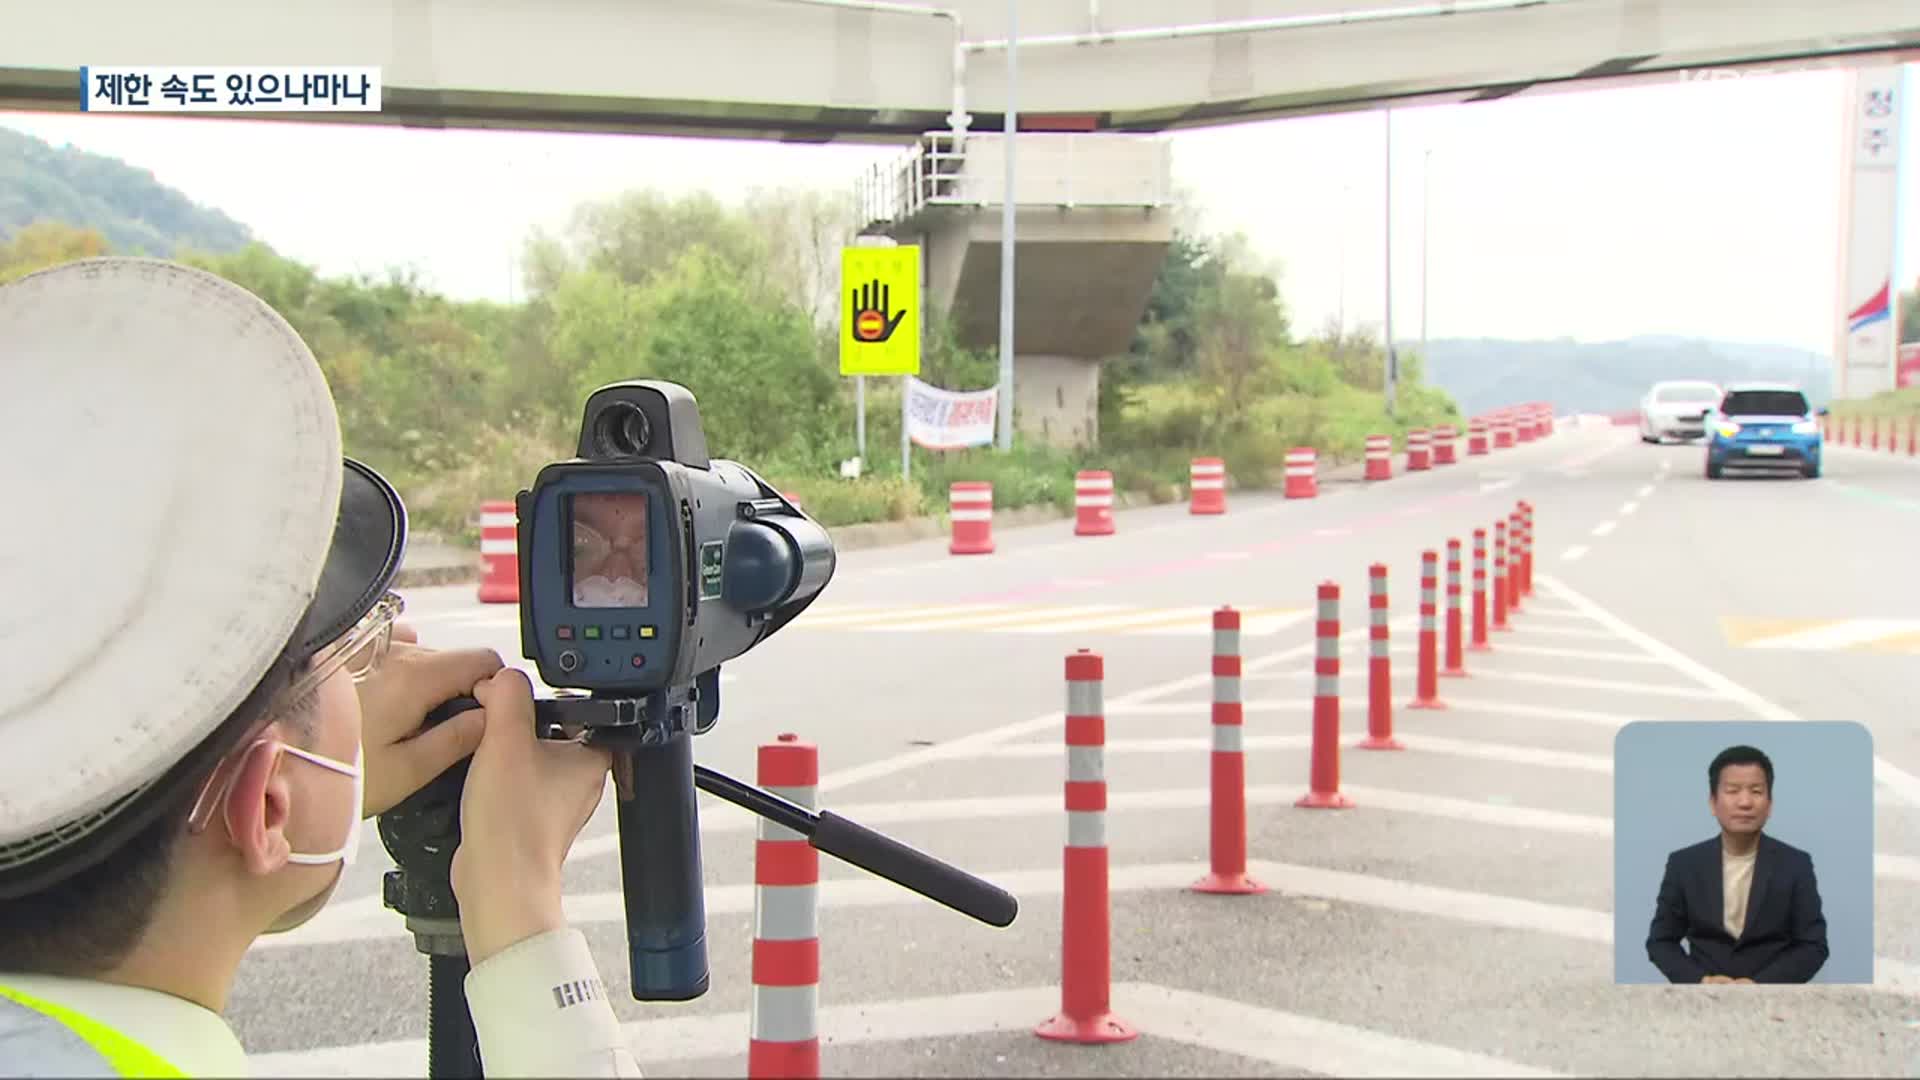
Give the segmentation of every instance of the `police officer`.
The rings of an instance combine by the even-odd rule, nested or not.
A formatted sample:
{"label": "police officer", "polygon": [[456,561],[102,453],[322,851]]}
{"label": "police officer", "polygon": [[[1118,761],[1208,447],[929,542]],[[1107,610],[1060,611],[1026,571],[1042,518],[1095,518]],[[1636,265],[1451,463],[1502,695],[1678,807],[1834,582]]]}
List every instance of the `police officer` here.
{"label": "police officer", "polygon": [[[604,792],[607,755],[591,748],[535,740],[530,683],[489,651],[426,651],[397,620],[403,605],[390,590],[406,541],[406,515],[398,495],[375,471],[346,458],[327,382],[302,339],[263,301],[219,277],[164,261],[120,258],[79,261],[0,286],[0,465],[8,511],[0,540],[0,1071],[13,1075],[244,1075],[242,1047],[221,1016],[242,957],[256,936],[299,927],[325,904],[353,860],[366,819],[385,811],[459,759],[472,755],[452,880],[472,969],[465,986],[487,1075],[639,1076],[604,994],[557,1004],[554,985],[601,985],[584,939],[560,914],[561,863]],[[426,711],[464,693],[483,706],[421,733]]]}

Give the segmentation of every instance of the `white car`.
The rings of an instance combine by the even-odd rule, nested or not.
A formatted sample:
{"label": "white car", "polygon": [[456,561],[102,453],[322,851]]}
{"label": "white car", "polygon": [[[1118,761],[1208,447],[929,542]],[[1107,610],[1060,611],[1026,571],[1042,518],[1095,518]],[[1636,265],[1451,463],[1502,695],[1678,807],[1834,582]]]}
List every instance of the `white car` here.
{"label": "white car", "polygon": [[1706,435],[1705,425],[1708,414],[1718,406],[1723,395],[1721,387],[1714,383],[1694,380],[1657,382],[1640,401],[1640,439],[1647,443],[1660,443],[1669,438],[1700,439]]}

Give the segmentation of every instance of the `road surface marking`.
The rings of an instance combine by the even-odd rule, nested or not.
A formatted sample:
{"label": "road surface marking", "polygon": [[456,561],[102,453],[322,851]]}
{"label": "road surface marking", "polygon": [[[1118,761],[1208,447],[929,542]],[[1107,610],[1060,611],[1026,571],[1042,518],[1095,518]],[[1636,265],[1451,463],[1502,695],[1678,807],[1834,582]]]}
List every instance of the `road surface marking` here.
{"label": "road surface marking", "polygon": [[[1269,901],[1308,896],[1404,913],[1440,917],[1470,924],[1570,937],[1611,945],[1612,912],[1423,884],[1412,880],[1249,858],[1248,872],[1274,890]],[[263,936],[254,947],[410,938],[399,916],[323,921],[332,907],[304,926],[287,934]],[[864,876],[823,879],[818,887],[820,908],[933,904],[927,899],[884,880]],[[1112,867],[1108,889],[1114,893],[1182,888],[1207,872],[1204,862]],[[624,921],[624,896],[618,891],[564,896],[563,913],[571,925]],[[1055,868],[979,875],[1021,898],[1060,895],[1063,871]],[[1874,957],[1875,989],[1920,995],[1920,968],[1883,956]],[[1601,838],[1611,834],[1610,819],[1532,811],[1528,825]],[[753,909],[753,885],[710,887],[706,891],[708,913],[749,914]],[[1381,796],[1403,795],[1415,806],[1428,797],[1369,789],[1347,789],[1360,804],[1351,814],[1381,807]],[[1248,804],[1292,803],[1304,789],[1297,787],[1249,790]],[[1515,817],[1515,808],[1462,802],[1474,810]],[[1205,789],[1195,789],[1189,808],[1205,806]],[[1045,812],[1059,814],[1057,793],[1045,799]],[[677,1017],[656,1023],[685,1023],[693,1017]],[[730,1035],[739,1045],[744,1028],[736,1028]]]}
{"label": "road surface marking", "polygon": [[[1263,1063],[1280,1072],[1327,1076],[1557,1077],[1565,1075],[1508,1060],[1214,996],[1141,982],[1112,983],[1108,999],[1115,1014],[1137,1025],[1151,1041],[1170,1041]],[[817,1015],[824,1058],[833,1059],[837,1047],[1003,1033],[1029,1034],[1036,1023],[1060,1010],[1060,989],[1050,985],[917,998],[819,1005]],[[670,1063],[713,1058],[745,1058],[750,1012],[683,1014],[621,1023],[619,1036],[648,1075],[671,1075]],[[428,1054],[425,1038],[248,1055],[250,1073],[261,1077],[414,1075]],[[1184,872],[1196,877],[1205,867],[1189,867]]]}
{"label": "road surface marking", "polygon": [[1591,536],[1602,537],[1609,535],[1617,526],[1616,522],[1609,520],[1596,525],[1591,532]]}
{"label": "road surface marking", "polygon": [[1248,559],[1252,557],[1252,552],[1241,550],[1239,551],[1217,551],[1208,553],[1207,558],[1224,561]]}
{"label": "road surface marking", "polygon": [[1499,652],[1505,654],[1532,655],[1624,663],[1658,664],[1662,661],[1640,654],[1607,650],[1589,650],[1527,645],[1503,642],[1498,647]]}
{"label": "road surface marking", "polygon": [[1909,654],[1920,653],[1920,619],[1753,619],[1723,616],[1719,622],[1729,644],[1743,648],[1821,651],[1854,651]]}
{"label": "road surface marking", "polygon": [[[1802,722],[1799,716],[1627,623],[1550,575],[1542,575],[1537,582],[1575,607],[1579,607],[1620,637],[1665,660],[1677,670],[1694,678],[1704,686],[1716,688],[1726,699],[1743,703],[1761,719],[1773,722]],[[1920,778],[1876,754],[1874,778],[1898,795],[1901,801],[1911,807],[1920,807]]]}
{"label": "road surface marking", "polygon": [[[821,775],[815,791],[823,793],[860,782],[892,775],[925,765],[966,756],[995,745],[1063,724],[1063,713],[1056,710],[924,747]],[[1208,671],[1144,686],[1104,702],[1108,710],[1211,684],[1214,677]],[[1243,675],[1252,675],[1295,658],[1313,653],[1317,643],[1311,641],[1243,662]],[[1364,626],[1343,633],[1342,640],[1360,640],[1369,630]],[[1389,622],[1392,629],[1412,626],[1416,616],[1403,616]],[[577,853],[583,844],[577,843],[572,852]]]}
{"label": "road surface marking", "polygon": [[[1569,688],[1603,690],[1625,693],[1712,701],[1725,699],[1720,691],[1703,687],[1603,679],[1543,672],[1511,671],[1492,669],[1472,672],[1472,677]],[[1314,676],[1315,672],[1309,668],[1279,673],[1268,678],[1305,680]],[[1339,672],[1342,679],[1366,679],[1370,673],[1366,670],[1348,667]],[[1412,677],[1413,673],[1401,669],[1394,672],[1395,678]],[[1443,693],[1443,700],[1451,697]]]}
{"label": "road surface marking", "polygon": [[1654,489],[1653,484],[1645,485],[1638,489],[1637,496],[1642,499],[1649,497],[1653,493]]}
{"label": "road surface marking", "polygon": [[[1451,692],[1444,697],[1452,713],[1482,713],[1568,721],[1615,729],[1639,720],[1660,720],[1642,713],[1624,714],[1459,697]],[[1209,703],[1202,700],[1194,702],[1139,702],[1106,706],[1106,717],[1189,715],[1205,716]],[[1303,696],[1296,699],[1266,699],[1243,702],[1243,708],[1247,713],[1268,712],[1309,712],[1312,705],[1311,697]]]}
{"label": "road surface marking", "polygon": [[[1411,749],[1448,756],[1611,774],[1613,766],[1610,756],[1573,753],[1533,747],[1397,732],[1395,737]],[[1213,742],[1210,736],[1189,737],[1108,738],[1103,747],[1108,754],[1139,754],[1176,752],[1209,753]],[[995,758],[1059,758],[1063,747],[1054,743],[1016,742],[995,747],[984,756]],[[1291,735],[1247,735],[1242,741],[1245,750],[1310,749],[1311,734]],[[1196,715],[1205,716],[1205,704],[1196,708]]]}
{"label": "road surface marking", "polygon": [[[916,606],[861,605],[813,608],[789,625],[790,629],[825,632],[908,633],[955,632],[1046,634],[1114,633],[1194,636],[1211,633],[1212,606],[1157,607],[1116,604],[1100,604],[1065,606],[1038,604],[956,604]],[[1272,636],[1309,618],[1310,609],[1290,606],[1241,608],[1243,636]]]}
{"label": "road surface marking", "polygon": [[[1615,640],[1608,632],[1598,629],[1575,627],[1541,626],[1527,626],[1520,631],[1530,636],[1542,635],[1583,638],[1593,640]],[[1502,644],[1495,647],[1496,651],[1503,650],[1506,646]]]}
{"label": "road surface marking", "polygon": [[1629,501],[1622,504],[1619,511],[1623,515],[1630,515],[1636,511],[1638,506],[1637,501]]}
{"label": "road surface marking", "polygon": [[1343,527],[1325,527],[1315,529],[1313,535],[1320,537],[1337,537],[1351,534],[1351,529]]}
{"label": "road surface marking", "polygon": [[1483,495],[1507,489],[1514,485],[1515,481],[1512,478],[1480,483],[1477,493]]}
{"label": "road surface marking", "polygon": [[1526,599],[1520,606],[1513,608],[1517,616],[1526,617],[1540,616],[1548,618],[1586,620],[1585,614],[1577,610],[1557,605],[1542,605],[1533,599]]}
{"label": "road surface marking", "polygon": [[1589,550],[1587,546],[1583,545],[1574,545],[1564,550],[1561,558],[1565,561],[1577,561],[1585,556]]}

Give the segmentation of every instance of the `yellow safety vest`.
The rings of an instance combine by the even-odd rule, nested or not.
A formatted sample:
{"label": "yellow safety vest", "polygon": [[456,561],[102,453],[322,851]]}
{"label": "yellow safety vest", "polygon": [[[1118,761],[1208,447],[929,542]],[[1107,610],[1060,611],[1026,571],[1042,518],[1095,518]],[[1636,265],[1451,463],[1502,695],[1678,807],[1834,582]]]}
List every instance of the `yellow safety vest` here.
{"label": "yellow safety vest", "polygon": [[120,1077],[185,1077],[177,1067],[142,1044],[96,1020],[0,984],[0,1007],[9,1001],[34,1015],[26,1018],[30,1026],[23,1030],[0,1025],[0,1062],[8,1072],[43,1073],[40,1067],[59,1065],[70,1069],[85,1052],[71,1044],[76,1036],[99,1062]]}

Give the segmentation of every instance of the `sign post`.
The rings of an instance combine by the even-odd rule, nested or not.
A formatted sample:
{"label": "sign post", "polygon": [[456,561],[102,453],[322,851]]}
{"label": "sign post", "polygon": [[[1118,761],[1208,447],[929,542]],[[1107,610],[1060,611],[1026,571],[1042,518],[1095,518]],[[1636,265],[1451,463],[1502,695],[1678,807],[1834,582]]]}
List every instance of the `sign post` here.
{"label": "sign post", "polygon": [[906,428],[908,395],[903,381],[921,370],[922,321],[920,311],[920,248],[916,245],[897,245],[883,238],[864,238],[867,243],[842,250],[840,373],[856,377],[856,439],[861,459],[865,453],[865,407],[864,376],[902,376],[902,472],[905,477],[910,466]]}

